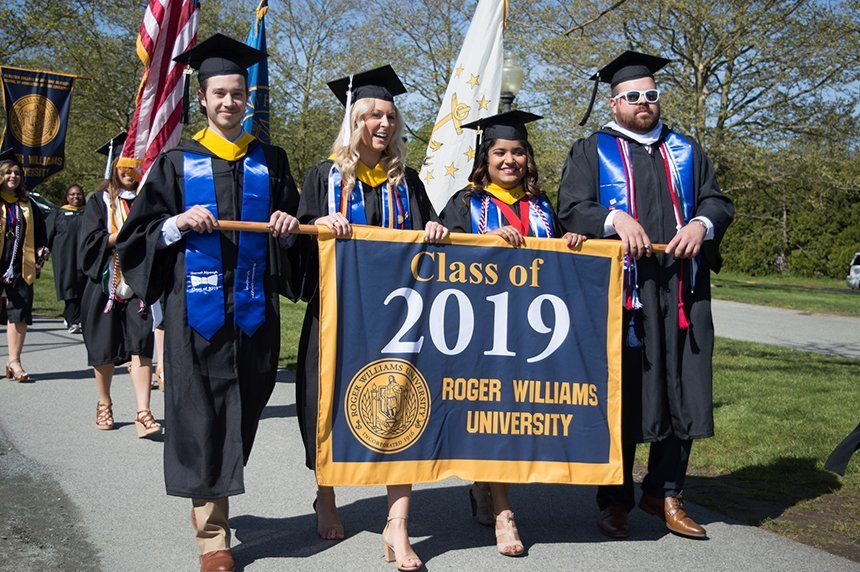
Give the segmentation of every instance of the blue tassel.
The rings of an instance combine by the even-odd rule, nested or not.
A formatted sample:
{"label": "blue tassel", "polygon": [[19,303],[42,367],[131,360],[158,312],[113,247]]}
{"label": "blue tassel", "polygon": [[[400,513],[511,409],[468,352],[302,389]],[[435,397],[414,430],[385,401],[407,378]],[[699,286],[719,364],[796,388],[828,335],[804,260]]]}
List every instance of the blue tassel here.
{"label": "blue tassel", "polygon": [[631,318],[629,323],[627,335],[627,346],[634,349],[642,347],[642,343],[636,334],[635,327],[635,313]]}

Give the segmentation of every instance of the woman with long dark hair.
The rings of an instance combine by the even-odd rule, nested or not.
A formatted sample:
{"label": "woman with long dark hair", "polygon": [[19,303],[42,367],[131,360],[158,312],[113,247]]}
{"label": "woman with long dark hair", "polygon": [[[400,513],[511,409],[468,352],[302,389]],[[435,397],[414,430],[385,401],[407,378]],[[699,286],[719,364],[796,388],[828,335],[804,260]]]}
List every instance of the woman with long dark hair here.
{"label": "woman with long dark hair", "polygon": [[[331,82],[329,86],[347,108],[341,131],[333,147],[331,157],[310,171],[305,181],[298,214],[300,222],[327,226],[336,238],[349,236],[352,224],[365,224],[390,228],[424,230],[426,242],[437,242],[446,238],[449,232],[436,221],[436,215],[416,172],[405,166],[406,147],[402,139],[404,123],[393,97],[407,91],[389,65]],[[316,432],[318,381],[319,292],[316,287],[307,308],[301,336],[297,371],[298,415],[306,452],[306,465],[313,470],[316,465]],[[411,485],[388,485],[388,519],[382,535],[387,561],[395,561],[400,570],[417,570],[423,565],[409,543],[407,527]],[[344,537],[344,530],[338,516],[333,487],[319,486],[314,504],[318,534],[325,539],[336,540]],[[317,276],[315,267],[308,272],[309,279]]]}
{"label": "woman with long dark hair", "polygon": [[82,300],[82,316],[83,334],[88,356],[88,363],[94,370],[98,393],[96,429],[109,430],[115,428],[110,390],[115,367],[131,360],[131,374],[137,406],[134,421],[139,439],[161,434],[162,428],[152,414],[150,407],[153,343],[151,311],[139,297],[132,292],[123,278],[115,245],[117,236],[136,198],[139,176],[133,168],[118,167],[116,158],[111,164],[110,177],[88,200],[80,231],[81,266],[88,279]]}
{"label": "woman with long dark hair", "polygon": [[30,377],[20,363],[28,326],[32,324],[33,286],[40,263],[40,254],[48,245],[44,218],[39,208],[28,199],[24,181],[23,170],[13,151],[6,151],[0,157],[0,210],[0,295],[6,300],[8,360],[6,364],[6,377],[17,382],[29,381]]}
{"label": "woman with long dark hair", "polygon": [[[454,194],[440,214],[441,222],[452,232],[497,235],[515,247],[524,245],[524,237],[558,238],[561,234],[554,210],[540,188],[537,167],[525,124],[541,118],[536,115],[520,111],[513,111],[477,120],[462,127],[479,131],[476,152],[468,186]],[[514,557],[524,555],[524,550],[509,502],[508,483],[475,483],[468,490],[473,514],[480,523],[495,526],[497,550],[501,555]],[[582,235],[568,233],[564,235],[569,247],[578,247],[586,238]]]}

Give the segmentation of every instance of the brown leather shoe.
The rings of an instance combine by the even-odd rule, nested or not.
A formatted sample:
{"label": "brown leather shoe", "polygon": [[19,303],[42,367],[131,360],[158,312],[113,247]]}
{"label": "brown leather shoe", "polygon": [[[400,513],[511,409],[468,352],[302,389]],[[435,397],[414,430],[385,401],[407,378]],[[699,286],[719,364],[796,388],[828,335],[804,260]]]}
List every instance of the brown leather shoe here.
{"label": "brown leather shoe", "polygon": [[200,568],[201,572],[235,572],[235,565],[230,549],[223,549],[203,554],[200,559],[201,564]]}
{"label": "brown leather shoe", "polygon": [[610,538],[626,538],[629,534],[629,520],[628,511],[622,506],[617,504],[613,504],[601,511],[597,525],[601,533]]}
{"label": "brown leather shoe", "polygon": [[638,505],[642,510],[663,520],[670,531],[681,536],[699,539],[707,538],[706,530],[686,515],[682,499],[678,497],[667,497],[663,499],[643,494]]}

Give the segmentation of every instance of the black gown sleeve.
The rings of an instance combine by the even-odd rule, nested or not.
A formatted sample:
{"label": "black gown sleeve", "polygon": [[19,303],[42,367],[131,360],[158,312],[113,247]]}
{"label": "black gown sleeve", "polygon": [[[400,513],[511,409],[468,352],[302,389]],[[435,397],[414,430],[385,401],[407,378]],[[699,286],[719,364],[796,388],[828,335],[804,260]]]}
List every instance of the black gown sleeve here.
{"label": "black gown sleeve", "polygon": [[58,213],[62,212],[61,209],[52,209],[46,220],[46,244],[49,249],[53,251],[53,245],[57,230],[57,224],[59,216]]}
{"label": "black gown sleeve", "polygon": [[602,238],[604,222],[610,211],[598,202],[596,173],[597,169],[596,135],[586,139],[580,139],[574,143],[567,157],[562,173],[558,195],[557,214],[562,232],[576,232],[592,238]]}
{"label": "black gown sleeve", "polygon": [[133,291],[148,304],[155,303],[163,293],[168,278],[173,276],[177,250],[185,241],[181,240],[165,248],[159,248],[158,244],[164,222],[172,216],[179,214],[182,201],[181,177],[168,153],[163,153],[155,161],[118,236],[117,243],[122,270],[126,281]]}
{"label": "black gown sleeve", "polygon": [[32,215],[34,227],[34,244],[37,256],[40,249],[48,245],[45,217],[39,207],[34,202],[30,201]]}
{"label": "black gown sleeve", "polygon": [[698,158],[697,173],[697,191],[695,216],[703,216],[709,219],[714,226],[714,239],[704,241],[702,253],[710,269],[716,272],[720,271],[722,264],[722,259],[719,247],[723,237],[734,216],[734,206],[731,200],[719,190],[711,163],[704,151],[697,143],[693,141],[694,156]]}
{"label": "black gown sleeve", "polygon": [[80,270],[92,281],[99,282],[108,259],[114,250],[108,247],[108,233],[106,227],[106,208],[103,201],[103,192],[95,192],[87,201],[85,210],[79,229],[79,262]]}
{"label": "black gown sleeve", "polygon": [[413,207],[413,212],[417,212],[421,219],[414,221],[413,229],[420,230],[424,228],[429,221],[439,222],[439,218],[431,202],[424,186],[417,172],[411,168],[407,168],[405,172],[407,184],[411,192]]}
{"label": "black gown sleeve", "polygon": [[[302,297],[303,282],[302,269],[306,264],[308,237],[303,235],[280,237],[271,241],[271,266],[277,274],[279,294],[293,301]],[[297,217],[300,198],[290,167],[286,152],[280,147],[269,146],[267,160],[269,169],[272,201],[272,211],[281,211]]]}
{"label": "black gown sleeve", "polygon": [[451,232],[468,233],[472,233],[471,222],[470,205],[463,199],[468,191],[465,189],[461,189],[452,196],[448,201],[440,214],[440,222]]}

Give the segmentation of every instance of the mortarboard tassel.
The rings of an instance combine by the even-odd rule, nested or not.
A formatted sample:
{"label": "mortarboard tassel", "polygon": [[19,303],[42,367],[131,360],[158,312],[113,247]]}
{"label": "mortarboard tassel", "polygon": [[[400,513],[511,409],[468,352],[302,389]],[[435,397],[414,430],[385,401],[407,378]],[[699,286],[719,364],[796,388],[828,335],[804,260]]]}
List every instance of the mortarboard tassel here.
{"label": "mortarboard tassel", "polygon": [[584,116],[580,122],[578,126],[584,126],[591,114],[600,82],[599,73],[596,77],[593,89],[589,103],[586,111]]}
{"label": "mortarboard tassel", "polygon": [[353,93],[353,74],[350,74],[349,79],[349,83],[347,91],[347,100],[346,100],[344,116],[338,138],[344,148],[349,147],[351,132],[351,108]]}
{"label": "mortarboard tassel", "polygon": [[190,85],[190,76],[193,70],[190,66],[185,68],[184,75],[183,100],[182,123],[187,125],[189,122],[189,115],[190,103],[189,99]]}

